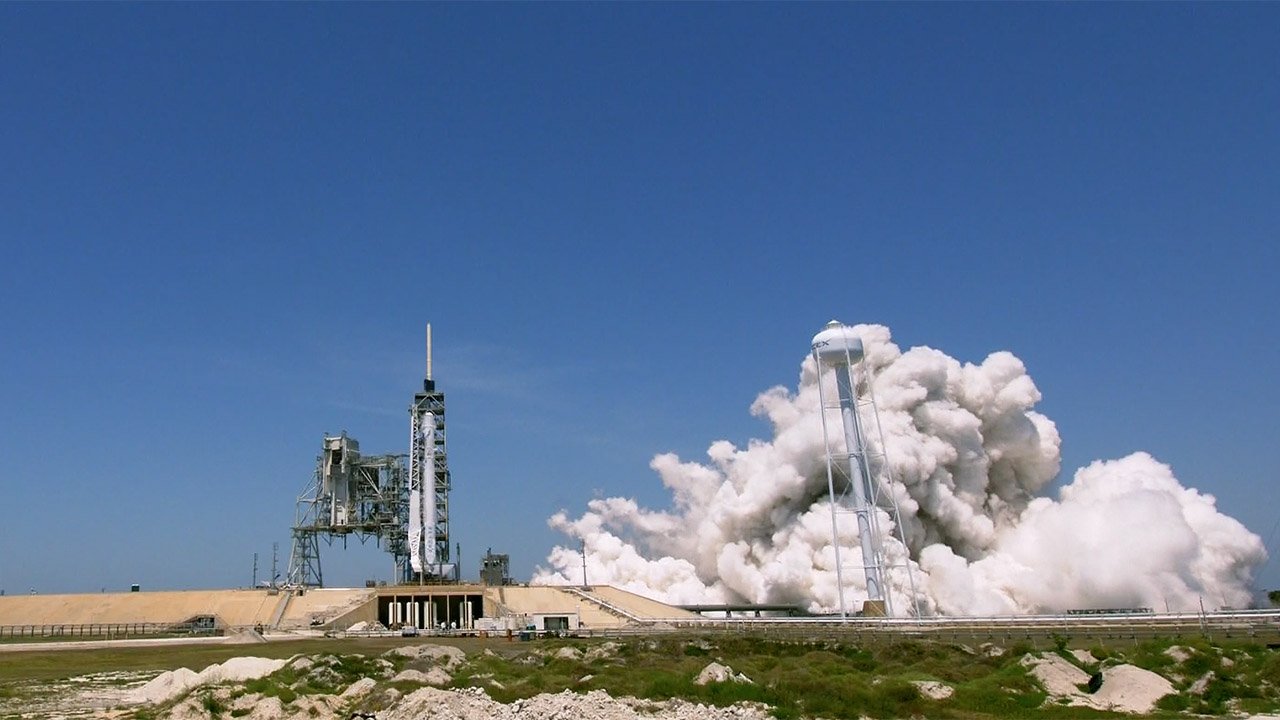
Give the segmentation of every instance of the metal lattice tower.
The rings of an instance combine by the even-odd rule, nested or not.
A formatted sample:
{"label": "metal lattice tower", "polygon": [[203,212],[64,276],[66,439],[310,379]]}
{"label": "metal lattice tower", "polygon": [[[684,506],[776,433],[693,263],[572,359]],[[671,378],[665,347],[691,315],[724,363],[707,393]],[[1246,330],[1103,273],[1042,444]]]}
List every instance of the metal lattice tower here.
{"label": "metal lattice tower", "polygon": [[[849,327],[833,320],[813,340],[812,349],[817,371],[829,496],[831,502],[833,543],[841,617],[848,618],[839,526],[840,515],[853,515],[858,529],[862,564],[849,568],[863,570],[868,594],[863,613],[894,616],[892,594],[886,586],[886,576],[891,569],[905,569],[912,599],[911,615],[918,615],[914,578],[908,557],[899,565],[887,564],[877,508],[888,513],[906,549],[899,510],[890,488],[889,467],[885,457],[883,433],[874,400],[872,370],[864,360],[862,341]],[[868,442],[868,423],[878,444]],[[838,437],[831,428],[834,424],[843,430]],[[827,417],[838,414],[839,420]],[[831,385],[835,381],[834,397]]]}
{"label": "metal lattice tower", "polygon": [[400,568],[402,582],[422,582],[429,578],[436,580],[456,579],[459,568],[450,561],[449,500],[451,477],[448,466],[445,430],[445,395],[436,389],[431,374],[431,332],[427,326],[427,368],[422,391],[415,394],[410,409],[410,445],[408,487],[408,563]]}
{"label": "metal lattice tower", "polygon": [[321,537],[329,544],[340,538],[345,546],[348,537],[354,536],[363,543],[372,538],[397,557],[397,568],[406,554],[405,535],[406,477],[403,455],[362,456],[356,440],[344,434],[325,437],[312,480],[297,501],[287,584],[291,586],[323,587],[319,548]]}
{"label": "metal lattice tower", "polygon": [[431,325],[427,326],[427,369],[422,391],[415,394],[410,410],[410,455],[361,456],[358,441],[345,435],[326,436],[313,478],[297,501],[287,582],[291,586],[323,586],[319,547],[322,537],[328,544],[354,535],[363,542],[372,538],[393,555],[398,582],[457,580],[459,568],[451,560],[449,526],[449,494],[451,483],[445,440],[445,399],[431,378]]}

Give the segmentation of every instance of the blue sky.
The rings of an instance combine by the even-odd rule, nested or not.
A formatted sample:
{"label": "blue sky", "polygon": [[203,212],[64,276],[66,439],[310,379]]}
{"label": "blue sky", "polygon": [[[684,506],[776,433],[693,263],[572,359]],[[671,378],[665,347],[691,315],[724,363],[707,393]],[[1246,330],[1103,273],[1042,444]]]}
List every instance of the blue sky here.
{"label": "blue sky", "polygon": [[[769,430],[746,410],[758,391],[795,381],[810,338],[828,319],[888,324],[900,346],[930,345],[968,362],[1005,349],[1023,358],[1064,438],[1064,476],[1087,462],[1146,449],[1277,548],[1277,511],[1280,222],[1280,8],[1271,4],[5,4],[0,5],[0,447],[4,518],[0,525],[0,587],[11,593],[248,585],[255,551],[266,568],[274,541],[286,563],[293,510],[326,432],[350,431],[368,452],[404,452],[409,398],[421,379],[423,323],[436,328],[436,378],[448,397],[454,533],[470,576],[486,547],[511,554],[516,575],[526,577],[559,539],[544,523],[559,508],[578,514],[592,496],[624,494],[660,508],[667,498],[647,461],[660,451],[697,459],[716,438],[742,443]],[[327,581],[338,586],[391,576],[389,555],[354,548],[323,551]],[[1259,584],[1280,587],[1280,561],[1271,562]]]}

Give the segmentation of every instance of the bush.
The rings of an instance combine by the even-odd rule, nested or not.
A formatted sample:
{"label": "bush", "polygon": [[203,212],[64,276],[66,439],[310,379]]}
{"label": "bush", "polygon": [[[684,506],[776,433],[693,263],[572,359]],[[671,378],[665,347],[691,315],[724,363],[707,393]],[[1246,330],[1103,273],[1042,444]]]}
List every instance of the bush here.
{"label": "bush", "polygon": [[1029,676],[1025,668],[1017,664],[1017,656],[1013,656],[1012,661],[1001,668],[958,686],[951,704],[979,715],[1002,717],[1020,717],[1041,706],[1047,696],[1033,678]]}
{"label": "bush", "polygon": [[701,699],[717,706],[726,706],[741,702],[758,702],[772,705],[774,699],[771,692],[757,684],[730,682],[717,682],[704,685],[700,694]]}
{"label": "bush", "polygon": [[656,675],[650,679],[644,690],[643,698],[664,700],[679,697],[688,697],[696,693],[695,688],[691,681],[670,673],[663,672]]}
{"label": "bush", "polygon": [[1280,653],[1271,652],[1261,664],[1259,671],[1259,677],[1263,680],[1274,686],[1280,686]]}
{"label": "bush", "polygon": [[1275,712],[1276,708],[1275,702],[1262,698],[1242,698],[1238,700],[1238,708],[1241,713],[1252,716],[1266,714]]}
{"label": "bush", "polygon": [[1215,668],[1218,664],[1216,658],[1212,658],[1208,655],[1198,652],[1196,652],[1183,663],[1182,667],[1185,674],[1189,676],[1199,676],[1210,670]]}
{"label": "bush", "polygon": [[799,687],[792,687],[790,700],[808,716],[854,719],[864,715],[871,704],[871,693],[864,682],[856,680],[831,684],[820,684],[809,691]]}
{"label": "bush", "polygon": [[861,672],[872,672],[877,669],[878,664],[872,654],[865,650],[853,647],[845,649],[842,655],[849,663],[850,667],[855,670]]}
{"label": "bush", "polygon": [[1009,646],[1005,655],[1014,658],[1021,658],[1022,656],[1038,651],[1031,644],[1025,641],[1017,641]]}
{"label": "bush", "polygon": [[1218,715],[1223,713],[1226,709],[1226,703],[1236,697],[1237,693],[1233,683],[1221,678],[1215,678],[1209,682],[1201,698],[1201,707],[1210,714]]}
{"label": "bush", "polygon": [[217,697],[212,694],[206,694],[201,697],[201,705],[211,717],[216,718],[226,711],[226,707]]}
{"label": "bush", "polygon": [[244,692],[262,695],[264,697],[278,697],[283,704],[288,704],[296,700],[297,694],[285,680],[294,676],[290,673],[286,674],[277,673],[266,677],[247,680],[243,686]]}
{"label": "bush", "polygon": [[922,696],[915,684],[899,679],[892,679],[873,686],[869,695],[867,711],[874,717],[907,717],[919,714],[922,706]]}

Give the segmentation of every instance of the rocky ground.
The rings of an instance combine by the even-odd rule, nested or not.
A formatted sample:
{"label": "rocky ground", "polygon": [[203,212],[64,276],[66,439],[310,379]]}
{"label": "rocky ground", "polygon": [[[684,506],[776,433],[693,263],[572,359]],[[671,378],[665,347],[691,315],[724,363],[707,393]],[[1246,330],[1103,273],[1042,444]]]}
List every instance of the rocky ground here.
{"label": "rocky ground", "polygon": [[[281,659],[242,656],[195,671],[185,668],[158,673],[101,673],[36,685],[0,685],[0,719],[112,718],[146,720],[210,720],[226,718],[253,720],[467,720],[494,719],[630,720],[634,718],[661,720],[765,720],[777,711],[759,700],[734,700],[766,691],[759,683],[777,684],[756,670],[757,678],[732,666],[733,658],[717,657],[718,647],[705,640],[686,644],[684,656],[709,656],[699,663],[678,663],[689,671],[688,685],[709,700],[615,696],[593,685],[594,674],[576,674],[592,667],[616,669],[634,657],[635,649],[660,654],[673,648],[650,642],[626,648],[620,643],[538,648],[504,658],[487,649],[470,657],[456,647],[426,643],[398,647],[376,656],[320,654]],[[1207,660],[1204,650],[1173,645],[1157,657],[1164,674],[1113,657],[1100,659],[1086,650],[1020,652],[1003,657],[1010,662],[1000,671],[1026,679],[1026,685],[1011,684],[1009,692],[1025,691],[1046,717],[1059,717],[1071,707],[1140,715],[1185,709],[1232,677],[1237,661],[1227,652]],[[868,705],[872,717],[942,715],[965,709],[963,681],[905,680],[891,694],[901,706]],[[570,688],[511,698],[512,685],[555,671],[575,674]],[[1006,652],[1000,647],[961,651],[992,662]],[[1225,708],[1230,714],[1249,715],[1229,700]],[[814,650],[793,662],[814,662]],[[828,672],[842,672],[841,668],[814,664]],[[881,677],[871,677],[869,687],[881,684]],[[1278,665],[1269,656],[1263,666]]]}

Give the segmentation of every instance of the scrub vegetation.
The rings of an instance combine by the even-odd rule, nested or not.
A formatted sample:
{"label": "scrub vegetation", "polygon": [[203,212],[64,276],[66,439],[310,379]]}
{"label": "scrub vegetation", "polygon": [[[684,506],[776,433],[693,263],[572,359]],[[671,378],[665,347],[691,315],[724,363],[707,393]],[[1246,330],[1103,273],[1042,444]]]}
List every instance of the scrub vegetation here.
{"label": "scrub vegetation", "polygon": [[[1247,641],[1185,639],[1068,649],[1067,643],[997,646],[908,640],[862,645],[844,642],[793,642],[751,637],[667,637],[607,641],[566,639],[528,642],[454,640],[468,657],[450,671],[446,688],[479,688],[496,701],[508,703],[546,693],[603,691],[657,702],[674,698],[716,706],[747,702],[764,704],[777,718],[973,718],[1132,717],[1111,711],[1066,705],[1066,700],[1049,695],[1023,660],[1029,654],[1057,654],[1092,678],[1078,690],[1092,694],[1108,668],[1127,663],[1157,673],[1172,682],[1175,692],[1160,699],[1150,717],[1268,713],[1280,711],[1280,650]],[[285,706],[325,695],[340,703],[339,713],[377,712],[422,685],[411,680],[392,679],[405,670],[427,671],[437,666],[432,659],[405,657],[386,651],[409,644],[441,641],[437,638],[408,641],[388,639],[306,641],[233,647],[199,646],[0,654],[0,718],[10,717],[26,696],[80,675],[111,671],[137,685],[139,672],[187,667],[196,670],[238,655],[276,657],[307,656],[265,677],[218,688],[200,687],[189,696],[211,717],[236,717],[236,700],[245,696],[276,699]],[[740,678],[698,684],[698,676],[712,662],[728,666]],[[378,690],[348,701],[336,696],[363,677],[375,680]],[[141,719],[166,717],[164,705],[135,708],[133,717]],[[924,690],[929,687],[949,689],[947,698]]]}

